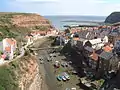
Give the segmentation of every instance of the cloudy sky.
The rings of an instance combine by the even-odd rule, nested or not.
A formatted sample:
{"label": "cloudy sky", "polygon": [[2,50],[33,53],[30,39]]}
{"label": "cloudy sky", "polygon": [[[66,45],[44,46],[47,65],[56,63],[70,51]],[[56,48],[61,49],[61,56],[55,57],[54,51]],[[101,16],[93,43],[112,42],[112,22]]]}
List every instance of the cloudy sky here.
{"label": "cloudy sky", "polygon": [[90,15],[105,16],[109,15],[111,12],[116,11],[120,11],[120,0],[0,0],[0,11],[3,12],[33,12],[38,13],[42,15]]}

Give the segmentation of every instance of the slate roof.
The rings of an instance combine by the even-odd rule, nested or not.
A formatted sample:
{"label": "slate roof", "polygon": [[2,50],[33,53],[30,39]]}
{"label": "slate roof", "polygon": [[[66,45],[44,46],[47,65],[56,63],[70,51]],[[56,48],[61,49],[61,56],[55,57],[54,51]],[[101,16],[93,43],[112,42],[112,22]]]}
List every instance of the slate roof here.
{"label": "slate roof", "polygon": [[93,45],[99,43],[103,42],[101,40],[101,38],[96,38],[98,39],[93,39],[88,41]]}
{"label": "slate roof", "polygon": [[83,42],[79,41],[78,40],[76,46],[79,50],[83,50],[84,49],[83,46]]}
{"label": "slate roof", "polygon": [[[94,39],[95,35],[95,32],[93,31],[81,31],[79,34],[79,36],[80,38],[89,39],[89,40]],[[89,34],[88,35],[88,33],[89,33]],[[87,36],[87,37],[86,38],[86,36]]]}
{"label": "slate roof", "polygon": [[94,49],[88,46],[84,47],[84,49],[90,52],[93,52],[94,50]]}
{"label": "slate roof", "polygon": [[104,51],[98,56],[106,60],[108,60],[112,58],[113,57],[113,53],[111,52],[106,52]]}
{"label": "slate roof", "polygon": [[109,35],[110,31],[107,30],[105,31],[100,32],[100,35],[97,36],[100,38],[104,38],[104,37]]}
{"label": "slate roof", "polygon": [[88,32],[89,31],[81,31],[79,34],[80,39],[81,38],[85,38]]}
{"label": "slate roof", "polygon": [[103,52],[103,49],[98,49],[100,50],[96,50],[95,53],[100,54]]}
{"label": "slate roof", "polygon": [[117,32],[112,32],[111,31],[110,36],[118,36],[120,34]]}
{"label": "slate roof", "polygon": [[94,39],[95,35],[95,32],[91,31],[88,36],[87,39],[92,40],[90,39]]}

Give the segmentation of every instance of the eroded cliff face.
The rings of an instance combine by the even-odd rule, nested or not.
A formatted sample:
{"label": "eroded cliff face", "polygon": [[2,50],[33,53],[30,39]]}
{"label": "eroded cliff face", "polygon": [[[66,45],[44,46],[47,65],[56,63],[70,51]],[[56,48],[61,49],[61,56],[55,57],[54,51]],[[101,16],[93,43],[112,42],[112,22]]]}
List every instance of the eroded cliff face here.
{"label": "eroded cliff face", "polygon": [[51,26],[49,21],[43,17],[37,14],[23,15],[25,14],[21,15],[13,15],[12,22],[12,24],[18,27],[24,27],[28,28],[36,26],[45,26],[50,28]]}
{"label": "eroded cliff face", "polygon": [[[31,56],[27,58],[26,57],[26,61],[24,57],[24,59],[20,61],[19,65],[20,73],[21,71],[19,82],[19,86],[21,90],[28,90],[28,89],[32,83],[33,83],[35,78],[36,78],[36,75],[40,76],[39,73],[38,65],[36,61],[36,58],[33,56]],[[41,77],[37,77],[39,78]],[[40,80],[42,79],[38,79]],[[39,88],[38,90],[40,90]]]}
{"label": "eroded cliff face", "polygon": [[15,61],[18,63],[17,68],[14,72],[16,77],[18,78],[18,86],[20,90],[41,90],[42,79],[40,73],[39,72],[39,68],[36,57],[32,55],[28,55],[30,54],[27,55],[22,57],[23,58],[18,59],[18,61]]}

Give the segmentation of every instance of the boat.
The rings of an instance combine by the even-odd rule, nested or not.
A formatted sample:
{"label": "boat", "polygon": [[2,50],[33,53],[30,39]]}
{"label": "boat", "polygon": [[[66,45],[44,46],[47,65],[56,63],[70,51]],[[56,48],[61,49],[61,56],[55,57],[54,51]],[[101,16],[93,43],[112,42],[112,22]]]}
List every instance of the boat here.
{"label": "boat", "polygon": [[66,76],[61,76],[63,81],[64,81],[68,80],[64,77]]}
{"label": "boat", "polygon": [[70,90],[70,88],[66,88],[65,90]]}
{"label": "boat", "polygon": [[65,72],[64,71],[63,75],[67,80],[71,80],[70,79],[69,75]]}
{"label": "boat", "polygon": [[57,78],[59,81],[62,81],[62,76],[58,75]]}

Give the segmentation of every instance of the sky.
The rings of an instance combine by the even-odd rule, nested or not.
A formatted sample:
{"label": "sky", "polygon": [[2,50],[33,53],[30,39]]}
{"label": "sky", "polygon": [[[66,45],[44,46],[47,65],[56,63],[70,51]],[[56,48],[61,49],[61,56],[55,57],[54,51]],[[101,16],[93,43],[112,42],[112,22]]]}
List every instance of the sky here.
{"label": "sky", "polygon": [[85,15],[102,16],[107,16],[111,13],[115,11],[120,11],[120,0],[0,0],[0,12],[24,12],[39,13],[41,15]]}

